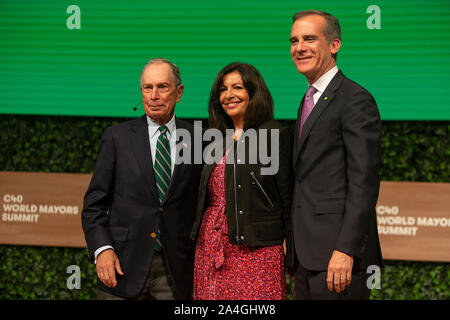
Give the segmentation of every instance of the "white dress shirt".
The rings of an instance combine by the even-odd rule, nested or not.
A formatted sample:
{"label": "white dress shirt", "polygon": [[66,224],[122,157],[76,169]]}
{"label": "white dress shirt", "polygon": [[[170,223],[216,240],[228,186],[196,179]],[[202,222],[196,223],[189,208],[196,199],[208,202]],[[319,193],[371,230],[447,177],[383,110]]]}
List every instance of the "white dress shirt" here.
{"label": "white dress shirt", "polygon": [[315,87],[318,91],[313,95],[314,105],[315,105],[335,75],[338,73],[339,69],[335,66],[332,68],[320,77],[317,81],[312,84],[311,85]]}

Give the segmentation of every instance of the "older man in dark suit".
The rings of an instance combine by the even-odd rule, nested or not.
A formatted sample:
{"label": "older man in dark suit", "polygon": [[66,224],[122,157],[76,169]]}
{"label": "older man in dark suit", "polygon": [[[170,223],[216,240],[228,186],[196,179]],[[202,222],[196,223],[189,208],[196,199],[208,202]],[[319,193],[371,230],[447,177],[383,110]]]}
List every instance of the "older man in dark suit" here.
{"label": "older man in dark suit", "polygon": [[327,13],[313,10],[296,13],[294,17],[290,40],[292,58],[299,72],[306,76],[309,86],[299,108],[294,149],[295,186],[293,204],[293,230],[295,250],[297,259],[295,277],[296,299],[369,299],[370,291],[366,283],[368,276],[365,269],[370,265],[383,265],[378,235],[375,210],[379,189],[379,178],[381,122],[378,109],[374,99],[368,91],[346,77],[336,66],[336,58],[341,44],[340,27],[336,18]]}
{"label": "older man in dark suit", "polygon": [[[194,137],[192,125],[175,118],[174,112],[175,106],[180,100],[184,89],[178,67],[166,59],[152,59],[144,68],[141,75],[141,88],[145,116],[106,129],[101,142],[95,170],[84,200],[82,223],[90,258],[96,261],[99,299],[121,299],[125,298],[148,299],[191,299],[193,280],[193,258],[195,243],[189,237],[195,215],[197,191],[202,164],[194,164],[193,155],[181,155],[184,151],[194,151],[194,140],[186,140],[186,136]],[[182,130],[189,135],[183,134],[185,150],[176,148],[179,144],[177,137]],[[181,164],[176,159],[180,154],[186,162]]]}

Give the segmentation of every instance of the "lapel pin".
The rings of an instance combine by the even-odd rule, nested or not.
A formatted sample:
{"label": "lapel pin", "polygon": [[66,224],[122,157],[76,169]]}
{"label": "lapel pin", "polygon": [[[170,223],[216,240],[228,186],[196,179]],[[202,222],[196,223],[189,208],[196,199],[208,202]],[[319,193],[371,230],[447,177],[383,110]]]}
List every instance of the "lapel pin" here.
{"label": "lapel pin", "polygon": [[325,97],[324,100],[327,100],[328,98],[329,97]]}

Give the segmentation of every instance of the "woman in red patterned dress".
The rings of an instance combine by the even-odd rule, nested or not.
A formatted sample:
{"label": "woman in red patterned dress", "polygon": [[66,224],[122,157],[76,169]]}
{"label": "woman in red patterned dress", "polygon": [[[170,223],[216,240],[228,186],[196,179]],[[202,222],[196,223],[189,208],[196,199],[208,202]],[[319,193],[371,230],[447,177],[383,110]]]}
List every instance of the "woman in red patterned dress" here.
{"label": "woman in red patterned dress", "polygon": [[[285,278],[285,259],[290,260],[292,249],[290,235],[290,215],[293,177],[291,165],[292,159],[292,137],[289,132],[273,119],[273,99],[260,73],[252,65],[241,63],[233,63],[220,70],[212,89],[209,105],[209,123],[211,128],[218,129],[223,135],[223,139],[210,144],[207,149],[215,160],[204,165],[200,185],[198,201],[197,216],[192,233],[192,238],[197,240],[194,269],[194,300],[251,300],[286,299]],[[270,163],[264,162],[262,158],[270,153]],[[275,168],[270,174],[264,174],[264,169]],[[257,159],[252,162],[252,156]],[[265,133],[267,138],[263,139]]]}

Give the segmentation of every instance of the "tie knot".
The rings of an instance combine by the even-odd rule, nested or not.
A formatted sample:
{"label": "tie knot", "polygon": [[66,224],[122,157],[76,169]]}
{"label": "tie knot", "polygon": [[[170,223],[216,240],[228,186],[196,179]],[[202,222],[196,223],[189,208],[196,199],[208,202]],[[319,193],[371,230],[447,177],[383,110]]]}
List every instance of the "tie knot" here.
{"label": "tie knot", "polygon": [[307,89],[306,95],[308,98],[312,96],[318,91],[315,87],[311,86],[309,86],[308,91]]}
{"label": "tie knot", "polygon": [[160,133],[163,135],[165,135],[168,130],[168,128],[164,125],[163,125],[159,127]]}

